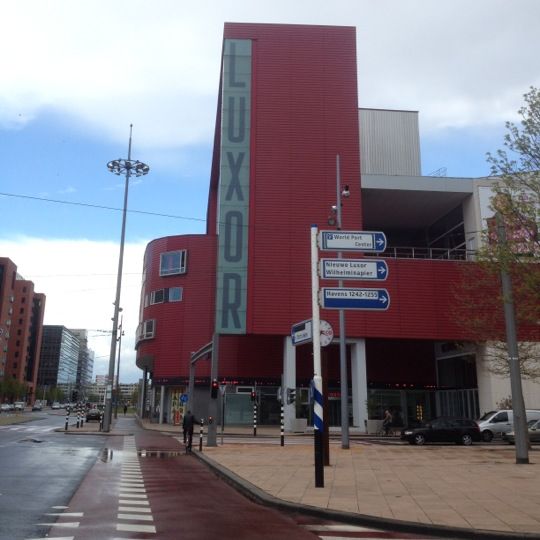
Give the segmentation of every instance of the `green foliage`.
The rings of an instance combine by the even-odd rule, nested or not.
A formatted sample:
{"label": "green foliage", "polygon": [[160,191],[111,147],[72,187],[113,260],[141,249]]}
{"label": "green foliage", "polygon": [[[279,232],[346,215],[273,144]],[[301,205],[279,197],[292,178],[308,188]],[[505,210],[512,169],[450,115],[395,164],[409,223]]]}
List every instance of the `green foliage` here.
{"label": "green foliage", "polygon": [[[483,247],[477,253],[477,268],[468,270],[463,280],[461,292],[475,308],[467,323],[476,339],[487,342],[488,369],[500,376],[507,376],[509,372],[504,332],[503,304],[509,298],[503,298],[499,287],[501,272],[505,271],[511,278],[519,343],[519,353],[523,378],[540,378],[539,344],[532,342],[540,340],[540,247],[538,229],[540,218],[540,90],[533,87],[524,96],[524,105],[517,111],[521,119],[519,126],[511,122],[506,123],[507,133],[504,139],[504,148],[488,156],[492,176],[497,179],[493,189],[494,195],[491,200],[491,208],[498,218],[490,221],[484,235]],[[497,294],[473,295],[472,289],[483,291],[495,290],[493,284],[497,284]]]}

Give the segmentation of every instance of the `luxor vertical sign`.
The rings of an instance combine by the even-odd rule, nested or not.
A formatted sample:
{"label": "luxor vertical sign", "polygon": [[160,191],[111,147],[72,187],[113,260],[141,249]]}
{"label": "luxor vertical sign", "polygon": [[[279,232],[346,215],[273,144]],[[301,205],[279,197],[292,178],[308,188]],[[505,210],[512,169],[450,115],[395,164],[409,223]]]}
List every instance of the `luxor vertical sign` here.
{"label": "luxor vertical sign", "polygon": [[251,62],[251,40],[226,39],[224,45],[222,89],[221,138],[220,178],[219,198],[216,321],[216,334],[244,334],[246,330],[248,244],[250,146]]}

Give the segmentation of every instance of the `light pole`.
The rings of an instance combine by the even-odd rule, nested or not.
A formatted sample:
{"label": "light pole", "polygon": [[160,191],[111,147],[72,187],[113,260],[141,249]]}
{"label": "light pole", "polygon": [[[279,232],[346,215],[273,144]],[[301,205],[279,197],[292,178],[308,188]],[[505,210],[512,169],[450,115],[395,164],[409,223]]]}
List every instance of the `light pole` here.
{"label": "light pole", "polygon": [[130,133],[127,159],[119,159],[110,161],[107,165],[109,171],[117,175],[125,174],[125,185],[123,211],[118,269],[115,301],[114,308],[110,353],[108,378],[105,395],[105,405],[103,431],[109,432],[112,418],[112,385],[114,378],[114,373],[118,326],[118,322],[121,288],[123,261],[127,207],[129,180],[131,176],[139,177],[148,174],[149,170],[149,166],[141,162],[131,160],[132,125],[130,125]]}
{"label": "light pole", "polygon": [[[341,405],[341,433],[342,449],[349,449],[349,425],[348,402],[348,374],[347,365],[346,346],[345,313],[343,309],[339,309],[339,335],[340,357],[340,383]],[[341,199],[350,197],[349,185],[345,185],[341,190],[340,171],[340,156],[336,155],[336,190],[335,223],[329,223],[336,226],[337,230],[341,230],[342,226],[342,217],[341,213],[342,205]],[[338,286],[343,288],[343,280],[339,280]],[[338,258],[342,258],[342,252],[337,253]]]}
{"label": "light pole", "polygon": [[[116,369],[117,367],[116,376],[116,384],[115,403],[114,418],[116,419],[118,416],[118,403],[120,395],[119,380],[120,363],[121,349],[121,345],[122,337],[125,333],[123,329],[123,314],[120,319],[119,329],[118,346],[118,357],[116,363]],[[122,309],[120,307],[120,312]]]}

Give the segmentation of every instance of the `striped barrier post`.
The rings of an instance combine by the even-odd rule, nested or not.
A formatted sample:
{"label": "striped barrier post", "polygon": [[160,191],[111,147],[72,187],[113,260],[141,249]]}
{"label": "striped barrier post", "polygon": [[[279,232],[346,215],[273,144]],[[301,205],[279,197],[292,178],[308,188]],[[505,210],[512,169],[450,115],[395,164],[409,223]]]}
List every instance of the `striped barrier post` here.
{"label": "striped barrier post", "polygon": [[322,382],[322,378],[319,376],[314,376],[314,442],[315,464],[315,487],[324,487],[324,447],[323,443],[324,433],[323,405]]}
{"label": "striped barrier post", "polygon": [[83,427],[85,418],[85,412],[84,408],[85,408],[83,404],[81,403],[80,407],[81,409],[81,428]]}
{"label": "striped barrier post", "polygon": [[69,420],[70,412],[70,408],[69,405],[66,409],[65,429],[66,432],[68,429]]}
{"label": "striped barrier post", "polygon": [[253,436],[255,437],[257,434],[257,403],[258,402],[254,401],[253,410]]}
{"label": "striped barrier post", "polygon": [[203,431],[204,421],[202,418],[200,421],[200,425],[199,444],[199,451],[202,452],[203,448]]}
{"label": "striped barrier post", "polygon": [[76,406],[77,416],[76,429],[80,428],[80,409],[78,405],[78,403]]}
{"label": "striped barrier post", "polygon": [[103,430],[103,426],[104,412],[105,411],[101,410],[100,413],[99,430],[101,431]]}
{"label": "striped barrier post", "polygon": [[284,446],[284,406],[282,401],[281,403],[281,410],[280,414],[281,418],[281,425],[280,444],[282,446]]}

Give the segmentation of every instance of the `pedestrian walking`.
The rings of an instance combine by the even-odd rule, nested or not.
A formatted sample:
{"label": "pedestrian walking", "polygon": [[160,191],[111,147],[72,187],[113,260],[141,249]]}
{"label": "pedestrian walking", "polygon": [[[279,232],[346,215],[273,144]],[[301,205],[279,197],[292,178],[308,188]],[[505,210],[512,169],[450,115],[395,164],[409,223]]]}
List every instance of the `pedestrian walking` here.
{"label": "pedestrian walking", "polygon": [[126,415],[128,407],[127,404],[124,404],[123,410],[124,412],[124,416]]}
{"label": "pedestrian walking", "polygon": [[387,436],[389,435],[391,426],[393,421],[393,418],[391,412],[387,409],[384,414],[383,425],[384,435]]}
{"label": "pedestrian walking", "polygon": [[186,453],[191,452],[192,448],[192,442],[194,427],[196,421],[194,416],[189,409],[183,419],[183,423],[184,443],[186,446]]}

